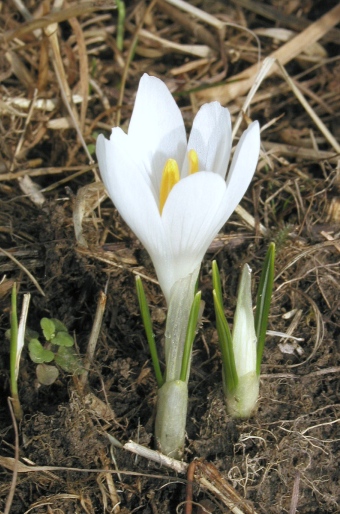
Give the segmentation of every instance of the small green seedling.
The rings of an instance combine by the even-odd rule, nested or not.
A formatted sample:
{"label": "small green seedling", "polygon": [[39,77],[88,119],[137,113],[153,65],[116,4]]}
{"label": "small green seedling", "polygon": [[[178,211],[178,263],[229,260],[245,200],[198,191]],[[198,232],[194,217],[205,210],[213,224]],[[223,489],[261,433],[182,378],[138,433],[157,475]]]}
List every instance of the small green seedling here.
{"label": "small green seedling", "polygon": [[249,418],[255,410],[259,393],[260,371],[267,329],[268,318],[274,279],[275,246],[272,242],[268,249],[260,279],[257,297],[255,317],[253,313],[251,287],[251,270],[247,264],[243,268],[239,285],[237,305],[234,320],[234,324],[232,334],[224,314],[221,281],[216,261],[213,262],[213,283],[214,289],[213,294],[216,319],[216,323],[221,351],[222,361],[223,386],[228,414],[235,418]]}
{"label": "small green seedling", "polygon": [[40,324],[45,342],[42,344],[37,333],[30,330],[26,330],[26,339],[28,343],[29,354],[32,361],[37,364],[37,377],[39,382],[44,385],[50,385],[54,383],[59,375],[59,371],[57,367],[49,364],[53,362],[67,373],[77,374],[81,374],[83,369],[79,358],[74,350],[74,342],[65,325],[58,320],[53,318],[42,318]]}

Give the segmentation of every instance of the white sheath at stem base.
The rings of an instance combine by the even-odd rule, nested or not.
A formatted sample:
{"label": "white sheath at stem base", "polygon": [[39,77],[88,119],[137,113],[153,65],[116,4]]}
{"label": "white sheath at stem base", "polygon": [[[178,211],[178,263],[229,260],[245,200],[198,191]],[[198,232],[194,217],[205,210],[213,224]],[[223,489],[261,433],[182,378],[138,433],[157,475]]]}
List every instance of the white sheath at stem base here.
{"label": "white sheath at stem base", "polygon": [[226,404],[227,412],[234,418],[249,418],[255,411],[259,393],[259,378],[255,371],[254,372],[250,372],[239,378],[237,387],[231,392],[227,391],[226,387],[224,392],[226,400]]}
{"label": "white sheath at stem base", "polygon": [[254,323],[254,318],[252,309],[251,288],[251,268],[246,264],[243,268],[239,288],[237,305],[234,320],[234,324],[232,338],[233,350],[237,375],[237,386],[228,390],[226,380],[223,380],[227,411],[233,418],[247,418],[251,416],[255,410],[259,392],[259,377],[256,372],[256,363],[257,341]]}
{"label": "white sheath at stem base", "polygon": [[155,434],[158,448],[163,454],[176,459],[180,459],[183,455],[185,436],[185,430],[188,399],[188,391],[187,384],[180,380],[175,380],[166,383],[159,389],[158,393],[157,412],[155,426]]}

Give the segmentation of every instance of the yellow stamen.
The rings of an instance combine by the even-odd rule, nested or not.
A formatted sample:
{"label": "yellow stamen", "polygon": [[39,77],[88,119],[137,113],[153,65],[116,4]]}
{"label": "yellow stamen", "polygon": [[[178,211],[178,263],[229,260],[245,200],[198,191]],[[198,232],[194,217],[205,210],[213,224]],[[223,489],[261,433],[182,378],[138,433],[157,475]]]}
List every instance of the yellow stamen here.
{"label": "yellow stamen", "polygon": [[175,159],[168,159],[164,167],[162,175],[160,190],[160,197],[159,208],[161,215],[164,206],[169,194],[173,187],[180,179],[180,177],[178,165]]}
{"label": "yellow stamen", "polygon": [[199,169],[199,163],[198,156],[195,150],[191,149],[188,153],[189,165],[189,175],[196,173]]}

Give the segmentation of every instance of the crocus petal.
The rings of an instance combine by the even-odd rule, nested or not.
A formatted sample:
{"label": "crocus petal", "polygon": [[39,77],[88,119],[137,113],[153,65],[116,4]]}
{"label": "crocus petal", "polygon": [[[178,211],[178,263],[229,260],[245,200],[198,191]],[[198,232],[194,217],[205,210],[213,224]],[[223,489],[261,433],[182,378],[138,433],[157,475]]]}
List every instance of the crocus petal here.
{"label": "crocus petal", "polygon": [[160,214],[151,186],[149,176],[141,171],[137,163],[131,156],[128,138],[120,129],[114,129],[114,136],[109,141],[102,135],[98,135],[96,151],[102,178],[110,197],[123,218],[151,255],[156,251],[161,255],[166,251],[167,245],[164,237]]}
{"label": "crocus petal", "polygon": [[184,124],[181,112],[167,87],[161,80],[144,74],[140,81],[135,103],[127,135],[130,139],[140,163],[142,163],[152,178],[155,188],[159,191],[162,172],[166,161],[170,158],[175,159],[178,163],[182,163],[186,149],[186,136]]}
{"label": "crocus petal", "polygon": [[252,308],[251,285],[251,268],[246,264],[242,271],[239,287],[237,303],[234,321],[233,333],[232,337],[235,362],[237,374],[239,378],[250,373],[256,374],[256,359],[257,341],[254,324],[254,317]]}
{"label": "crocus petal", "polygon": [[159,202],[159,192],[154,185],[152,178],[149,171],[140,160],[138,155],[135,150],[134,142],[118,127],[114,127],[112,131],[109,141],[105,140],[109,145],[103,154],[107,156],[110,151],[110,159],[105,158],[103,163],[100,150],[99,153],[97,149],[106,148],[101,141],[98,147],[98,139],[97,141],[96,154],[97,152],[99,166],[102,176],[107,176],[116,171],[110,172],[110,169],[107,169],[107,161],[109,168],[114,167],[114,170],[121,168],[120,164],[117,169],[117,164],[123,162],[126,166],[130,165],[135,169],[135,173],[143,176],[145,181],[149,186],[154,196],[155,201],[158,206]]}
{"label": "crocus petal", "polygon": [[230,208],[230,214],[233,212],[241,200],[247,189],[253,177],[258,161],[260,146],[260,131],[258,122],[254,121],[242,135],[236,148],[226,182],[229,208]]}
{"label": "crocus petal", "polygon": [[[194,149],[198,155],[200,170],[211,171],[220,175],[225,178],[230,156],[231,148],[231,121],[228,109],[223,107],[217,102],[212,102],[201,107],[194,120],[188,143],[188,150]],[[188,164],[186,159],[183,164],[182,177],[188,176]]]}
{"label": "crocus petal", "polygon": [[226,207],[223,202],[226,188],[225,182],[219,175],[208,172],[200,172],[183,179],[174,186],[163,209],[162,218],[165,236],[170,246],[170,253],[165,263],[157,259],[154,262],[158,277],[164,293],[168,299],[172,285],[179,279],[185,277],[199,266],[210,243],[226,220],[225,215]]}

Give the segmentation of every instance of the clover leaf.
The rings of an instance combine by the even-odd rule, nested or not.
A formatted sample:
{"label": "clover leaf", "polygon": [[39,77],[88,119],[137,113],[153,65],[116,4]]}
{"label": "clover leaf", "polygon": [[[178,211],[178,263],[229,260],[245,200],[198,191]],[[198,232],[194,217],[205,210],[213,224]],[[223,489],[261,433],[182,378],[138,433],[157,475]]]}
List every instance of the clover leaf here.
{"label": "clover leaf", "polygon": [[77,355],[76,355],[72,349],[64,346],[60,346],[56,355],[55,356],[55,362],[65,371],[71,373],[78,374],[82,373],[83,368],[82,367],[81,362]]}
{"label": "clover leaf", "polygon": [[51,320],[54,324],[56,333],[57,332],[66,332],[67,334],[68,330],[67,327],[60,321],[59,320],[55,318],[51,318],[50,322]]}
{"label": "clover leaf", "polygon": [[45,364],[38,364],[36,371],[37,376],[39,383],[40,383],[44,385],[50,385],[54,383],[58,377],[59,373],[58,369],[54,366],[50,366]]}
{"label": "clover leaf", "polygon": [[42,318],[40,322],[40,325],[42,329],[44,337],[45,337],[46,341],[52,341],[52,340],[55,336],[56,328],[54,323],[53,320],[46,318]]}
{"label": "clover leaf", "polygon": [[71,347],[74,345],[74,341],[72,337],[67,332],[61,331],[62,332],[57,332],[56,336],[53,339],[52,343],[59,346],[66,347]]}
{"label": "clover leaf", "polygon": [[51,362],[54,358],[55,356],[53,352],[44,348],[41,344],[38,339],[31,339],[28,345],[29,352],[31,360],[36,363],[38,363]]}

